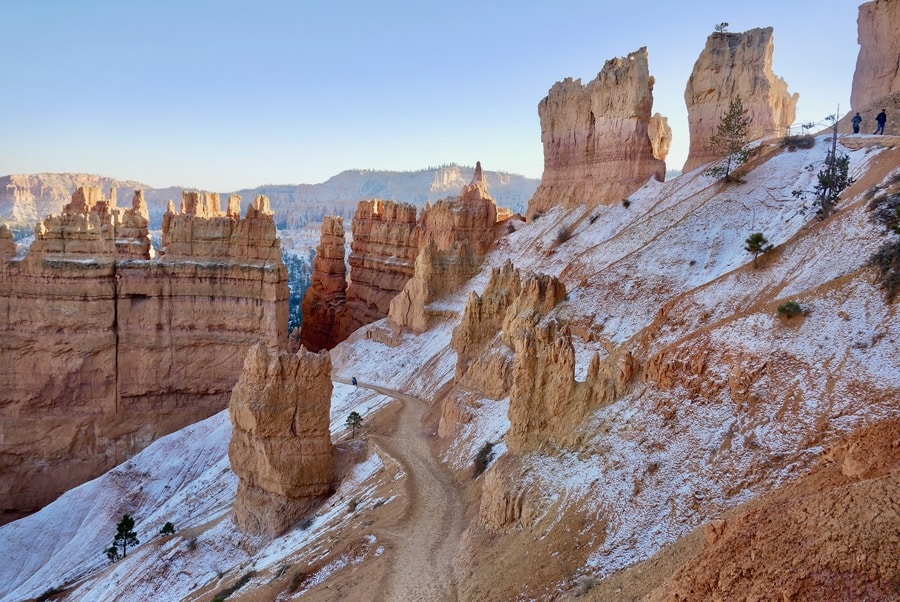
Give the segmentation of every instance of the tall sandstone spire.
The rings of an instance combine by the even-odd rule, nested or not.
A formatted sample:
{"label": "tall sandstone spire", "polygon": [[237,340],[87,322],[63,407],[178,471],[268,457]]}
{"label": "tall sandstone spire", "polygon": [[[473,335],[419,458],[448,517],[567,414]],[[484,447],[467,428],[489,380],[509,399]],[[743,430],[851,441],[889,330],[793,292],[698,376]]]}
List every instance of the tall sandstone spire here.
{"label": "tall sandstone spire", "polygon": [[749,140],[783,135],[795,118],[798,93],[790,94],[786,82],[772,72],[772,61],[774,49],[773,28],[755,28],[742,33],[716,32],[709,36],[705,47],[695,64],[685,90],[685,101],[687,106],[690,137],[690,150],[683,171],[687,172],[721,157],[710,148],[710,141],[723,115],[736,97],[740,97],[746,113],[751,117]]}
{"label": "tall sandstone spire", "polygon": [[229,408],[233,429],[229,450],[230,462],[239,482],[234,508],[234,518],[243,532],[255,535],[277,536],[313,509],[333,491],[334,451],[330,436],[330,413],[332,389],[330,355],[326,352],[316,354],[301,348],[296,355],[268,349],[261,343],[250,348],[239,379],[232,392]]}
{"label": "tall sandstone spire", "polygon": [[[607,61],[597,78],[585,85],[571,77],[556,83],[538,106],[544,152],[544,170],[541,183],[526,212],[529,218],[556,205],[573,207],[583,203],[594,206],[619,202],[652,177],[662,181],[665,175],[665,157],[672,134],[664,118],[652,115],[654,77],[649,74],[648,53],[645,47],[622,58],[615,58]],[[651,121],[654,136],[651,142]]]}
{"label": "tall sandstone spire", "polygon": [[851,93],[851,110],[842,120],[839,126],[841,132],[850,132],[850,121],[854,112],[860,112],[863,121],[862,133],[871,134],[876,126],[876,116],[882,109],[886,110],[888,118],[884,132],[889,135],[900,135],[900,52],[900,36],[895,35],[900,25],[900,0],[877,0],[860,5],[858,20],[858,40],[860,47]]}
{"label": "tall sandstone spire", "polygon": [[307,349],[314,352],[330,348],[334,346],[339,323],[345,310],[347,297],[347,279],[345,257],[345,235],[342,217],[336,216],[325,216],[322,224],[320,241],[313,264],[312,282],[305,294],[302,302],[303,324],[300,334],[300,342]]}
{"label": "tall sandstone spire", "polygon": [[860,49],[854,74],[851,95],[851,105],[854,110],[860,110],[868,108],[891,94],[900,92],[900,37],[896,34],[900,26],[900,3],[896,0],[876,0],[859,6],[858,27],[858,39]]}

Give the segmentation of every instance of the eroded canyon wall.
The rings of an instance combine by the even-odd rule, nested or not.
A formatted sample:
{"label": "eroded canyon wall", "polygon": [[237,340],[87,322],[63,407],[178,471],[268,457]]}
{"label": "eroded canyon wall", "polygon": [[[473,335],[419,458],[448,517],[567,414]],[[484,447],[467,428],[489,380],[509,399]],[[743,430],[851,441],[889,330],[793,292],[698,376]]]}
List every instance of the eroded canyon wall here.
{"label": "eroded canyon wall", "polygon": [[205,217],[191,212],[190,192],[184,196],[185,212],[169,212],[160,257],[151,259],[145,204],[142,195],[136,193],[130,210],[117,207],[114,194],[105,199],[99,189],[79,189],[62,215],[50,216],[37,227],[35,240],[25,259],[0,261],[0,419],[0,497],[4,521],[36,510],[66,490],[113,467],[159,437],[225,408],[248,347],[260,340],[274,350],[287,335],[287,277],[272,216],[259,198],[243,220],[235,216]]}
{"label": "eroded canyon wall", "polygon": [[417,209],[413,205],[391,201],[371,200],[360,203],[352,222],[353,241],[349,258],[350,270],[350,282],[348,286],[346,311],[337,330],[335,344],[363,325],[379,320],[387,316],[392,298],[401,291],[413,274],[415,262],[421,246],[422,231],[417,219]]}
{"label": "eroded canyon wall", "polygon": [[[421,331],[427,328],[426,304],[470,278],[479,270],[485,253],[499,235],[498,224],[512,217],[509,209],[499,208],[490,194],[479,161],[472,181],[464,187],[459,197],[444,199],[426,207],[418,217],[415,206],[390,201],[374,200],[360,202],[352,223],[353,241],[349,258],[350,276],[346,292],[336,285],[340,268],[335,260],[315,262],[312,285],[304,300],[304,320],[300,339],[311,349],[331,348],[360,327],[390,315],[396,325]],[[336,222],[330,220],[323,228],[320,249],[336,258],[343,248],[343,231],[335,233]]]}
{"label": "eroded canyon wall", "polygon": [[647,48],[642,48],[626,57],[608,60],[597,77],[586,85],[571,78],[556,83],[538,106],[544,154],[544,170],[540,186],[529,204],[527,214],[529,218],[557,205],[573,207],[583,203],[590,207],[619,202],[651,178],[661,181],[665,178],[665,158],[672,133],[664,117],[652,117],[654,79],[649,72]]}
{"label": "eroded canyon wall", "polygon": [[689,155],[683,168],[687,172],[722,157],[711,147],[710,140],[733,99],[740,97],[746,114],[751,118],[747,140],[784,136],[794,120],[799,94],[790,95],[786,81],[775,75],[771,67],[774,50],[773,28],[755,28],[742,33],[716,32],[709,36],[704,49],[697,60],[686,86],[684,97],[687,104],[690,139]]}

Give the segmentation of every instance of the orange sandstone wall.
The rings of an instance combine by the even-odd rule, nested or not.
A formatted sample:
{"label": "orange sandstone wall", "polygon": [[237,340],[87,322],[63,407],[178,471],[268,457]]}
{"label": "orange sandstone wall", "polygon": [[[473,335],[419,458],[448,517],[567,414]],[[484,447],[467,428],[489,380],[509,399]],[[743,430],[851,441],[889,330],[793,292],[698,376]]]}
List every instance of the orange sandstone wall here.
{"label": "orange sandstone wall", "polygon": [[249,346],[259,341],[276,350],[286,336],[288,308],[287,278],[271,212],[267,213],[262,200],[248,212],[248,218],[207,218],[185,213],[170,213],[165,237],[173,242],[171,251],[151,260],[145,221],[140,220],[140,194],[129,211],[120,209],[93,190],[76,192],[64,215],[47,217],[37,229],[35,241],[25,259],[15,261],[6,253],[0,262],[0,521],[5,522],[37,510],[66,490],[115,466],[159,437],[225,408]]}

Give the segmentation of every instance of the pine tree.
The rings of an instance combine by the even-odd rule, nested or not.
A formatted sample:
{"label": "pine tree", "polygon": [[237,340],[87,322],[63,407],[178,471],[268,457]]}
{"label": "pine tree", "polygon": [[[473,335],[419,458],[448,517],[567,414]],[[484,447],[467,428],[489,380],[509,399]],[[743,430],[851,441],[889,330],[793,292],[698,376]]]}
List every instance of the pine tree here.
{"label": "pine tree", "polygon": [[114,538],[114,545],[122,547],[122,556],[127,557],[127,546],[135,546],[139,544],[137,534],[134,530],[135,523],[133,518],[129,514],[124,514],[121,520],[117,525],[117,532]]}
{"label": "pine tree", "polygon": [[842,191],[855,181],[849,175],[849,156],[836,150],[829,150],[823,168],[818,174],[818,182],[815,187],[816,197],[819,205],[818,212],[821,219],[825,219],[832,213]]}
{"label": "pine tree", "polygon": [[352,437],[355,438],[356,432],[363,424],[363,419],[361,415],[357,412],[353,410],[348,416],[345,424],[352,429]]}
{"label": "pine tree", "polygon": [[756,269],[758,255],[771,251],[774,247],[771,243],[770,245],[762,232],[758,232],[756,233],[752,233],[745,242],[746,243],[745,250],[754,254],[754,261],[753,265]]}
{"label": "pine tree", "polygon": [[117,545],[113,545],[105,550],[105,552],[110,561],[114,562],[118,560],[119,557]]}
{"label": "pine tree", "polygon": [[732,100],[727,111],[717,127],[716,133],[710,138],[710,147],[715,154],[724,156],[717,165],[706,170],[705,174],[712,177],[723,177],[727,183],[733,181],[731,174],[738,167],[747,161],[752,153],[748,145],[749,127],[752,119],[745,114],[741,99],[738,95]]}
{"label": "pine tree", "polygon": [[175,533],[175,528],[173,523],[169,521],[164,524],[160,531],[160,535],[170,535]]}

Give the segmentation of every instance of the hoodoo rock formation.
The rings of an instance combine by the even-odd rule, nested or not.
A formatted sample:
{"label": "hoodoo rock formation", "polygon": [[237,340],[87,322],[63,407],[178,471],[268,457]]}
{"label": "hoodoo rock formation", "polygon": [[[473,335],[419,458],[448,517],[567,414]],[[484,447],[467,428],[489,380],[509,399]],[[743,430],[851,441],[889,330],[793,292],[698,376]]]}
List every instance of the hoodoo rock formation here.
{"label": "hoodoo rock formation", "polygon": [[[858,27],[858,40],[860,49],[854,74],[851,95],[851,105],[854,110],[861,110],[871,108],[887,96],[900,92],[900,37],[896,34],[900,26],[900,4],[894,0],[875,0],[859,6]],[[874,117],[869,123],[874,124]]]}
{"label": "hoodoo rock formation", "polygon": [[665,158],[672,133],[663,117],[652,117],[654,79],[649,72],[647,48],[642,48],[626,57],[608,60],[596,79],[585,85],[571,78],[556,83],[538,106],[544,152],[544,170],[540,186],[529,204],[527,215],[530,218],[554,206],[574,207],[585,202],[589,207],[619,202],[651,178],[661,181],[665,178]]}
{"label": "hoodoo rock formation", "polygon": [[352,222],[353,241],[349,258],[350,270],[350,281],[347,292],[347,308],[341,324],[336,334],[334,344],[344,339],[361,326],[386,317],[389,311],[391,299],[400,292],[414,273],[414,265],[421,246],[421,230],[417,221],[417,209],[413,205],[391,201],[371,200],[360,203]]}
{"label": "hoodoo rock formation", "polygon": [[345,257],[345,235],[342,217],[326,216],[321,229],[321,237],[313,265],[312,282],[305,295],[302,304],[304,323],[300,335],[300,342],[307,349],[314,352],[334,347],[334,335],[337,331],[346,306],[347,292],[347,279]]}
{"label": "hoodoo rock formation", "polygon": [[[350,274],[345,303],[338,288],[328,291],[314,285],[318,281],[334,281],[327,270],[339,269],[336,264],[315,262],[313,283],[304,300],[304,309],[308,304],[312,310],[308,315],[305,309],[301,340],[311,342],[311,349],[331,348],[360,327],[391,315],[396,325],[420,331],[427,329],[426,304],[473,276],[480,268],[485,252],[496,239],[497,224],[512,217],[508,209],[498,208],[490,194],[479,161],[471,183],[464,187],[459,197],[444,199],[426,207],[418,218],[415,206],[388,201],[374,200],[360,202],[352,223],[353,241],[349,258]],[[327,233],[324,225],[320,250],[338,245],[333,222]]]}
{"label": "hoodoo rock formation", "polygon": [[860,46],[851,94],[851,111],[846,114],[839,124],[840,132],[851,132],[851,120],[854,113],[859,111],[862,121],[861,134],[872,134],[876,127],[876,117],[881,110],[886,110],[888,116],[885,128],[886,135],[900,135],[900,41],[895,33],[900,25],[900,5],[896,1],[876,0],[860,5],[858,21],[858,39]]}
{"label": "hoodoo rock formation", "polygon": [[117,207],[114,193],[105,198],[97,187],[77,189],[64,213],[46,218],[35,230],[35,239],[24,259],[11,258],[0,242],[0,342],[0,510],[3,522],[34,511],[67,490],[112,468],[157,438],[224,409],[249,346],[261,340],[272,350],[281,344],[287,329],[287,276],[272,215],[259,198],[245,219],[217,214],[215,200],[208,196],[205,210],[193,205],[194,193],[185,193],[184,212],[167,214],[160,257],[152,260],[143,195],[136,192],[130,210]]}
{"label": "hoodoo rock formation", "polygon": [[[499,399],[508,394],[510,382],[508,367],[503,357],[489,359],[485,362],[479,358],[489,344],[497,341],[501,332],[505,316],[508,308],[521,292],[521,278],[519,272],[509,260],[499,268],[493,268],[487,285],[481,297],[474,291],[470,293],[460,324],[454,331],[451,344],[457,355],[456,382],[470,381],[477,388],[494,399]],[[480,365],[472,367],[471,362],[480,360]]]}
{"label": "hoodoo rock formation", "polygon": [[690,137],[690,149],[683,171],[687,172],[721,157],[710,146],[710,140],[733,99],[740,96],[746,113],[751,119],[748,140],[783,136],[795,118],[799,93],[790,94],[786,82],[772,72],[772,61],[774,49],[773,28],[755,28],[742,33],[716,32],[709,36],[705,47],[695,64],[685,90],[685,101],[687,105]]}
{"label": "hoodoo rock formation", "polygon": [[439,201],[425,210],[420,223],[424,245],[416,259],[414,275],[401,292],[391,300],[389,315],[392,323],[401,328],[408,327],[418,333],[428,329],[430,311],[426,306],[442,295],[452,291],[479,272],[487,249],[494,242],[498,213],[496,203],[488,192],[479,161],[472,181],[458,198]]}
{"label": "hoodoo rock formation", "polygon": [[234,518],[243,532],[255,535],[277,536],[305,515],[333,491],[334,449],[330,439],[331,363],[328,352],[316,354],[301,348],[297,354],[269,350],[260,343],[250,348],[239,380],[232,393],[229,410],[234,427],[229,452],[232,468],[240,479],[234,507]]}

